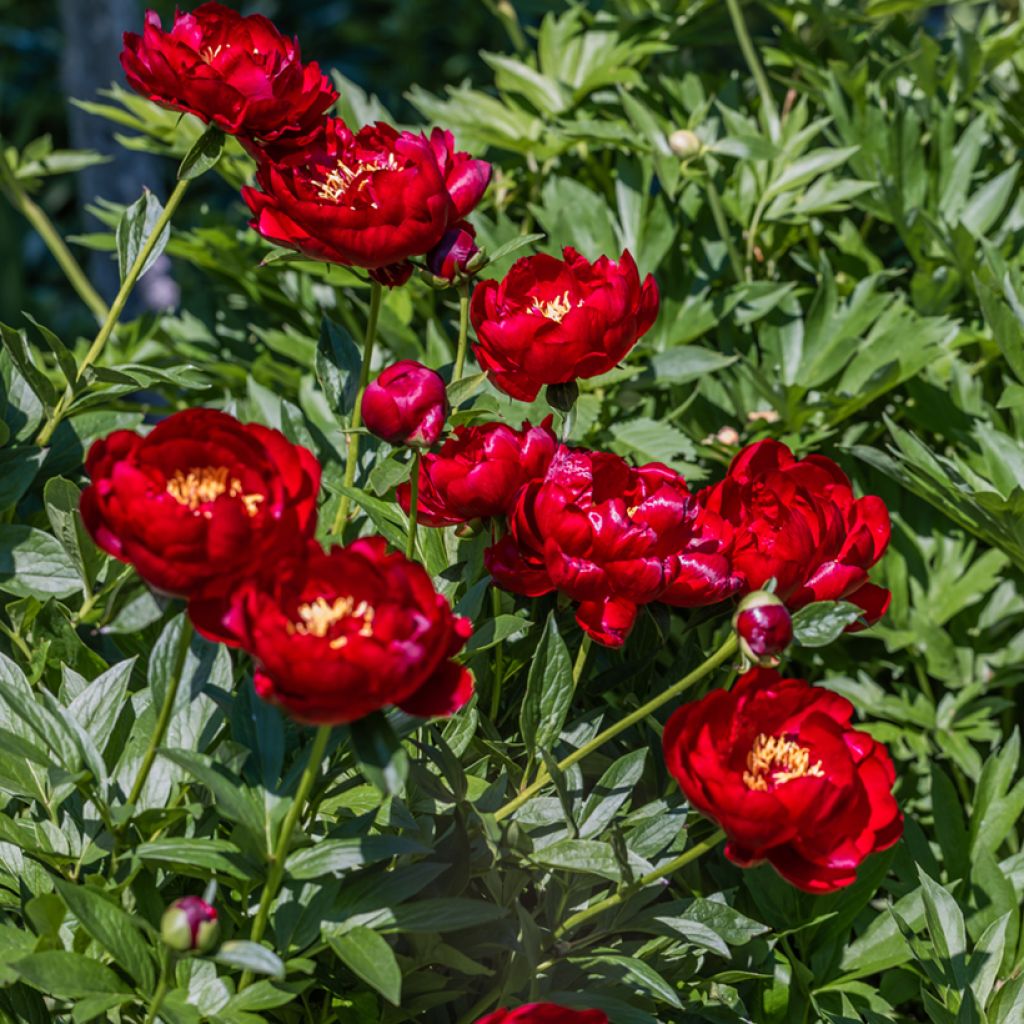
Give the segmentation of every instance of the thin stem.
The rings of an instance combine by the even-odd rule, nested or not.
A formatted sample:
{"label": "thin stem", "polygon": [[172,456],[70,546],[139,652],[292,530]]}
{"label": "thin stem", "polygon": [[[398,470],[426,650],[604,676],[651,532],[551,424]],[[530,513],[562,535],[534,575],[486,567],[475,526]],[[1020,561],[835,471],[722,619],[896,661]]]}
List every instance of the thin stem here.
{"label": "thin stem", "polygon": [[644,876],[631,885],[566,919],[555,931],[555,939],[560,938],[571,929],[612,907],[619,905],[638,890],[681,869],[719,844],[725,837],[725,833],[719,829],[703,841],[690,848],[667,864]]}
{"label": "thin stem", "polygon": [[170,950],[164,947],[161,954],[161,962],[159,982],[148,1005],[145,1024],[154,1024],[160,1009],[170,989],[170,965],[171,961]]}
{"label": "thin stem", "polygon": [[737,282],[743,283],[745,277],[743,263],[736,247],[725,216],[720,195],[714,182],[710,167],[707,172],[706,192],[713,219],[720,236],[726,247],[731,267]]}
{"label": "thin stem", "polygon": [[772,142],[778,142],[781,124],[777,106],[765,72],[750,36],[742,13],[740,0],[725,0],[740,48],[757,86],[761,98],[762,110],[767,124],[769,136]]}
{"label": "thin stem", "polygon": [[753,213],[750,225],[747,231],[746,258],[746,276],[748,280],[752,277],[752,268],[758,231],[765,207],[763,198],[758,201]]}
{"label": "thin stem", "polygon": [[582,677],[588,655],[592,645],[592,639],[589,634],[584,633],[576,658],[572,674],[573,690],[576,690]]}
{"label": "thin stem", "polygon": [[[284,874],[285,864],[294,830],[303,814],[322,762],[331,733],[332,726],[320,726],[316,732],[307,764],[301,777],[297,791],[281,828],[271,859],[268,875],[250,934],[250,941],[260,943],[267,926],[270,908],[279,890]],[[252,975],[247,970],[240,980],[238,988],[239,993],[251,983]]]}
{"label": "thin stem", "polygon": [[406,557],[411,560],[415,557],[418,517],[419,482],[421,455],[419,449],[414,449],[412,459],[412,471],[410,477],[410,504],[407,541],[406,548]]}
{"label": "thin stem", "polygon": [[[616,722],[600,733],[589,742],[574,751],[558,763],[558,771],[564,771],[583,759],[610,739],[641,721],[708,675],[731,657],[737,651],[737,638],[732,631],[721,647],[704,662],[678,682],[637,709]],[[542,766],[535,781],[497,811],[495,817],[499,821],[513,813],[536,794],[550,778],[546,769]]]}
{"label": "thin stem", "polygon": [[[134,287],[144,267],[184,196],[189,184],[189,180],[180,180],[176,186],[143,245],[126,273],[120,288],[94,340],[78,368],[75,381],[68,384],[73,385],[82,379],[85,372],[100,356],[116,326]],[[58,402],[35,442],[40,446],[46,446],[64,415],[72,397],[70,386]]]}
{"label": "thin stem", "polygon": [[[354,482],[358,459],[362,418],[361,404],[368,382],[383,293],[383,285],[374,280],[371,284],[370,302],[363,347],[359,384],[347,434],[347,451],[344,481],[345,488],[351,488]],[[343,530],[348,517],[350,502],[349,494],[342,494],[335,519],[330,532],[339,535]]]}
{"label": "thin stem", "polygon": [[[502,643],[500,641],[495,647],[495,656],[492,688],[490,698],[490,721],[495,722],[499,713],[501,693],[504,679],[504,657]],[[498,587],[491,585],[492,613],[496,620],[501,614],[501,593]]]}
{"label": "thin stem", "polygon": [[148,745],[128,798],[128,804],[133,805],[137,802],[144,788],[159,748],[163,743],[175,706],[193,633],[191,622],[185,617],[183,622],[171,678],[164,696],[156,727]]}
{"label": "thin stem", "polygon": [[98,322],[103,322],[109,312],[107,304],[94,288],[80,265],[43,209],[30,197],[4,157],[0,156],[0,186],[12,205],[32,226],[42,239],[64,273],[68,281]]}
{"label": "thin stem", "polygon": [[452,377],[452,383],[460,380],[463,375],[468,339],[469,287],[468,281],[463,281],[458,285],[460,314],[459,321],[459,331],[456,357]]}

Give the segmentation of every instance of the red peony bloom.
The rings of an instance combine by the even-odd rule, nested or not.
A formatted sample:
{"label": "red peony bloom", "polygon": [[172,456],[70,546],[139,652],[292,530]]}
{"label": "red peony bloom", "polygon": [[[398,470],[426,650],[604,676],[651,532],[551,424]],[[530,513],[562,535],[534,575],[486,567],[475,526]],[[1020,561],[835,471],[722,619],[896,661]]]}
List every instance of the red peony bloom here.
{"label": "red peony bloom", "polygon": [[530,597],[557,589],[579,603],[576,619],[586,632],[606,646],[621,646],[631,628],[639,606],[660,599],[688,607],[716,603],[736,590],[725,555],[708,549],[714,546],[702,528],[699,506],[678,474],[657,463],[634,469],[616,455],[561,447],[553,458],[545,478],[523,486],[509,520],[509,533],[485,553],[485,565],[501,587]]}
{"label": "red peony bloom", "polygon": [[479,166],[489,166],[462,153],[451,153],[449,133],[439,142],[411,132],[400,132],[385,123],[365,126],[354,135],[341,119],[328,119],[303,149],[279,156],[274,150],[259,161],[256,179],[260,189],[245,187],[241,193],[254,215],[251,226],[269,240],[318,260],[367,268],[380,273],[384,284],[401,283],[411,271],[407,258],[425,254],[441,241],[449,225],[460,219],[469,200],[476,201],[482,191]]}
{"label": "red peony bloom", "polygon": [[617,263],[603,256],[592,265],[571,247],[564,248],[562,261],[543,253],[518,260],[502,281],[484,280],[474,290],[470,315],[478,338],[473,348],[479,363],[496,386],[518,400],[533,401],[543,385],[560,384],[604,374],[622,360],[638,340],[654,323],[658,308],[658,290],[652,275],[641,284],[636,264],[627,250]]}
{"label": "red peony bloom", "polygon": [[475,230],[468,222],[460,221],[451,226],[437,245],[427,255],[427,267],[435,277],[452,282],[461,274],[466,272],[468,264],[480,251],[475,242]]}
{"label": "red peony bloom", "polygon": [[387,553],[384,539],[372,536],[325,553],[317,548],[274,564],[272,573],[242,581],[225,602],[216,595],[201,595],[189,605],[196,628],[207,637],[247,649],[256,662],[255,684],[259,695],[306,724],[346,724],[392,704],[421,717],[449,715],[469,701],[473,691],[472,674],[452,660],[473,631],[469,620],[454,616],[446,599],[437,593],[423,567],[398,553]]}
{"label": "red peony bloom", "polygon": [[186,596],[210,580],[248,572],[255,562],[275,559],[311,536],[316,526],[320,465],[309,451],[288,441],[281,433],[257,424],[243,424],[225,413],[207,409],[191,409],[169,416],[144,437],[129,431],[117,431],[93,444],[85,462],[92,483],[81,494],[81,518],[97,544],[112,556],[130,564],[157,590]]}
{"label": "red peony bloom", "polygon": [[268,19],[260,15],[244,16],[216,2],[204,3],[192,13],[176,13],[172,29],[164,33],[157,13],[148,10],[143,35],[125,33],[121,62],[131,88],[166,108],[188,112],[228,133],[243,136],[247,142],[272,142],[291,136],[297,141],[312,132],[338,95],[316,63],[302,65],[297,41],[286,39]]}
{"label": "red peony bloom", "polygon": [[743,591],[757,590],[774,577],[777,582],[776,593],[794,610],[814,601],[845,599],[862,607],[869,623],[883,616],[891,599],[888,591],[868,582],[868,571],[884,553],[890,538],[889,512],[881,499],[872,495],[855,499],[849,479],[832,460],[816,454],[799,461],[785,445],[771,439],[749,445],[735,457],[723,481],[698,493],[699,500],[708,512],[721,517],[734,527],[732,562],[734,572],[743,580]]}
{"label": "red peony bloom", "polygon": [[367,387],[362,400],[362,421],[370,432],[395,445],[407,445],[417,447],[429,447],[437,441],[444,427],[448,409],[447,397],[444,381],[436,372],[414,360],[402,360],[388,367]]}
{"label": "red peony bloom", "polygon": [[667,766],[693,807],[719,823],[727,836],[726,856],[743,867],[767,861],[793,885],[813,893],[830,892],[855,882],[857,866],[871,854],[891,847],[902,835],[902,817],[891,791],[896,775],[887,750],[868,735],[851,727],[852,705],[841,696],[801,680],[781,678],[773,669],[756,669],[744,675],[730,691],[718,690],[675,711],[662,736]]}
{"label": "red peony bloom", "polygon": [[[549,416],[537,427],[524,422],[521,430],[517,431],[501,423],[493,422],[471,427],[459,426],[436,454],[426,454],[421,459],[419,477],[418,520],[425,525],[437,527],[465,523],[474,519],[506,515],[511,509],[515,498],[523,484],[544,476],[558,445]],[[398,488],[397,497],[403,509],[408,513],[410,508],[410,486],[405,483]]]}
{"label": "red peony bloom", "polygon": [[516,1009],[500,1009],[480,1019],[476,1024],[608,1024],[608,1017],[600,1010],[576,1010],[549,1003],[535,1003],[522,1006]]}
{"label": "red peony bloom", "polygon": [[430,142],[455,209],[455,220],[462,220],[476,207],[487,188],[492,174],[492,166],[485,161],[472,158],[467,152],[456,152],[454,138],[451,132],[435,127],[431,133]]}
{"label": "red peony bloom", "polygon": [[779,656],[793,640],[793,626],[790,614],[784,603],[773,594],[762,591],[756,591],[746,596],[740,603],[733,620],[742,654],[752,662],[764,665],[777,664]]}

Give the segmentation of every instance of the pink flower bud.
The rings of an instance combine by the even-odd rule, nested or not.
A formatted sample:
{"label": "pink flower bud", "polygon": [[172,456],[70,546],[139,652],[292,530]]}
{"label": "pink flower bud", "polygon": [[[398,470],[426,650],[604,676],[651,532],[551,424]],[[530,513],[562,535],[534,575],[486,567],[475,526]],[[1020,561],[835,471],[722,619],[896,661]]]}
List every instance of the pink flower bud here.
{"label": "pink flower bud", "polygon": [[783,602],[773,594],[763,591],[755,591],[744,598],[740,603],[733,621],[739,637],[740,650],[747,659],[762,666],[771,666],[778,663],[778,657],[791,643],[793,636],[792,618]]}
{"label": "pink flower bud", "polygon": [[479,250],[475,243],[475,231],[468,222],[460,221],[449,227],[442,239],[427,255],[426,259],[429,270],[437,277],[453,283],[460,274],[467,272],[467,266]]}
{"label": "pink flower bud", "polygon": [[364,424],[370,432],[395,445],[403,444],[415,447],[429,447],[437,441],[443,429],[448,411],[448,405],[444,381],[436,372],[413,360],[403,360],[385,369],[367,388],[362,401],[362,415]]}
{"label": "pink flower bud", "polygon": [[188,896],[177,900],[168,907],[163,916],[161,923],[161,937],[166,945],[179,952],[208,952],[216,944],[219,928],[217,910],[197,896]]}

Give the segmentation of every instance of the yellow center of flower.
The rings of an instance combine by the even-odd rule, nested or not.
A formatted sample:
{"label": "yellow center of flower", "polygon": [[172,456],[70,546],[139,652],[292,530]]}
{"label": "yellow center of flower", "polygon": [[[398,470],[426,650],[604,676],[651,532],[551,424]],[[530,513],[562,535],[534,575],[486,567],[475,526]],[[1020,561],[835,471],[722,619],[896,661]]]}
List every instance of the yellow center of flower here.
{"label": "yellow center of flower", "polygon": [[216,47],[208,46],[204,48],[200,51],[200,56],[205,62],[209,64],[221,53],[225,46],[219,43]]}
{"label": "yellow center of flower", "polygon": [[627,516],[631,519],[635,516],[639,508],[638,504],[627,508],[626,511]]}
{"label": "yellow center of flower", "polygon": [[397,170],[401,169],[396,157],[393,153],[387,152],[374,162],[362,161],[347,163],[339,160],[334,169],[328,172],[325,178],[313,182],[319,198],[337,203],[342,201],[350,191],[360,192],[370,184],[372,173],[379,170]]}
{"label": "yellow center of flower", "polygon": [[756,791],[767,791],[770,783],[773,787],[804,777],[824,777],[821,760],[811,765],[809,749],[801,746],[795,741],[762,733],[758,735],[747,757],[747,769],[743,775],[743,781],[749,789]]}
{"label": "yellow center of flower", "polygon": [[179,469],[166,481],[166,492],[191,511],[209,516],[209,512],[203,510],[202,506],[226,494],[230,497],[240,499],[250,517],[255,516],[265,496],[258,494],[244,494],[241,481],[236,478],[230,478],[227,467],[197,467],[184,472]]}
{"label": "yellow center of flower", "polygon": [[569,298],[568,291],[551,300],[542,302],[534,296],[530,311],[537,313],[544,317],[557,323],[561,323],[565,316],[573,309],[582,304],[578,302],[574,305]]}
{"label": "yellow center of flower", "polygon": [[[333,626],[344,620],[353,619],[361,621],[358,635],[368,637],[373,635],[373,623],[375,616],[375,609],[364,600],[357,602],[351,596],[337,597],[331,602],[322,596],[316,598],[313,602],[300,604],[297,610],[299,621],[289,624],[289,632],[321,638],[327,637]],[[348,635],[339,635],[329,642],[332,649],[340,649],[348,644]]]}

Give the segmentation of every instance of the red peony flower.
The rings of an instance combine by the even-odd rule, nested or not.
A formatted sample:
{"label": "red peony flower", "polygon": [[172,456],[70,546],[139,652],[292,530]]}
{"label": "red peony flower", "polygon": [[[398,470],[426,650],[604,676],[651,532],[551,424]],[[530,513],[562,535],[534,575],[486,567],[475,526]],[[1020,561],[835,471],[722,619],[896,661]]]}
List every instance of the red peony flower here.
{"label": "red peony flower", "polygon": [[608,1017],[600,1010],[576,1010],[549,1003],[535,1003],[522,1006],[516,1009],[500,1009],[480,1019],[476,1024],[608,1024]]}
{"label": "red peony flower", "polygon": [[338,94],[316,63],[301,64],[298,42],[284,38],[270,20],[260,15],[244,16],[218,3],[204,3],[191,13],[177,13],[170,31],[164,32],[157,13],[147,11],[143,35],[125,33],[121,62],[130,86],[142,95],[166,108],[188,112],[228,133],[241,136],[249,142],[271,142],[293,137],[297,142],[313,131]]}
{"label": "red peony flower", "polygon": [[427,255],[428,270],[436,277],[452,283],[461,274],[465,273],[470,262],[480,251],[475,242],[475,230],[468,222],[459,221],[449,228],[441,240]]}
{"label": "red peony flower", "polygon": [[210,580],[247,573],[255,562],[272,560],[305,541],[315,530],[321,466],[309,451],[288,441],[281,433],[257,424],[243,424],[223,412],[192,408],[164,419],[146,436],[119,430],[93,444],[86,460],[86,470],[92,481],[80,497],[83,522],[98,545],[109,554],[132,565],[150,585],[169,594],[188,595]]}
{"label": "red peony flower", "polygon": [[639,606],[660,599],[688,607],[715,603],[732,593],[735,587],[725,555],[701,549],[714,546],[702,529],[699,506],[678,474],[657,463],[634,469],[614,454],[561,447],[551,462],[546,477],[523,486],[509,520],[509,533],[485,553],[485,564],[499,586],[530,597],[557,589],[579,603],[576,619],[586,632],[606,646],[621,646],[630,631]]}
{"label": "red peony flower", "polygon": [[449,715],[469,701],[473,691],[472,674],[452,660],[473,630],[469,620],[454,616],[446,599],[437,593],[425,569],[398,553],[387,553],[384,538],[371,537],[325,552],[314,547],[304,555],[277,561],[271,573],[242,581],[225,602],[218,594],[201,595],[189,604],[194,625],[204,636],[246,649],[256,661],[255,683],[258,694],[306,724],[346,724],[392,704],[421,717]]}
{"label": "red peony flower", "polygon": [[662,736],[667,766],[693,807],[719,823],[728,838],[725,855],[743,867],[767,861],[793,885],[813,893],[830,892],[855,882],[857,866],[871,854],[891,847],[902,835],[902,817],[891,791],[896,775],[887,750],[868,735],[851,727],[852,705],[841,696],[801,680],[781,678],[773,669],[756,669],[744,675],[730,691],[716,690],[698,702],[682,705],[669,720]]}
{"label": "red peony flower", "polygon": [[784,603],[773,594],[762,591],[756,591],[746,596],[740,603],[733,620],[742,654],[751,662],[766,665],[778,664],[779,656],[793,640],[793,626],[790,614]]}
{"label": "red peony flower", "polygon": [[[471,427],[458,426],[438,452],[424,455],[421,459],[419,477],[418,520],[425,525],[438,527],[468,522],[474,519],[507,515],[521,487],[529,481],[544,477],[558,444],[548,416],[538,427],[525,422],[519,432],[501,423],[493,422]],[[405,483],[398,488],[397,498],[407,514],[410,508],[410,486]]]}
{"label": "red peony flower", "polygon": [[441,241],[449,225],[459,220],[467,200],[480,198],[478,165],[489,166],[415,133],[398,131],[385,123],[365,126],[354,135],[340,118],[326,119],[318,132],[302,150],[279,155],[273,150],[259,161],[256,178],[260,188],[245,187],[241,193],[255,216],[250,225],[269,240],[318,260],[367,268],[378,273],[385,284],[401,283],[411,273],[407,258],[425,254]]}
{"label": "red peony flower", "polygon": [[592,265],[571,247],[564,248],[562,261],[543,253],[518,260],[502,281],[484,280],[474,290],[470,315],[478,338],[473,348],[481,368],[489,371],[493,384],[514,398],[532,402],[543,385],[561,384],[606,373],[624,358],[637,341],[654,323],[658,308],[658,290],[652,275],[641,284],[636,264],[627,250],[617,263],[603,256]]}
{"label": "red peony flower", "polygon": [[394,445],[408,445],[416,447],[429,447],[437,441],[444,427],[448,409],[447,397],[444,381],[436,372],[414,360],[402,360],[388,367],[367,387],[362,400],[362,420],[369,431]]}
{"label": "red peony flower", "polygon": [[430,142],[455,209],[455,220],[462,220],[476,207],[487,188],[492,174],[492,166],[485,161],[472,158],[469,153],[456,151],[454,138],[451,132],[435,127],[431,133]]}
{"label": "red peony flower", "polygon": [[700,502],[709,513],[724,518],[733,528],[732,569],[743,581],[743,591],[757,590],[774,577],[777,582],[776,592],[792,610],[822,600],[847,600],[862,607],[869,623],[883,616],[891,599],[888,591],[868,582],[868,571],[884,553],[890,538],[889,512],[881,499],[872,495],[855,499],[849,479],[832,460],[816,454],[799,461],[786,446],[772,439],[750,445],[735,457],[723,481],[698,493]]}

